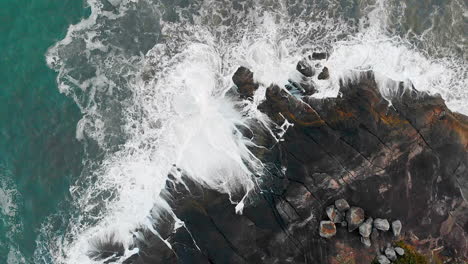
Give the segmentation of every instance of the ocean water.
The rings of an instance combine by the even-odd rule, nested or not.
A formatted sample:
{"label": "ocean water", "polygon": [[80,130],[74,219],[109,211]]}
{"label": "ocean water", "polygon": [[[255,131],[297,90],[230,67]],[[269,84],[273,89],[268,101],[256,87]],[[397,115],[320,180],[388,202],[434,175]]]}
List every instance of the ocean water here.
{"label": "ocean water", "polygon": [[56,1],[52,0],[1,0],[0,5],[0,48],[2,52],[0,59],[0,197],[0,263],[31,263],[36,244],[35,240],[43,223],[48,215],[59,212],[59,205],[68,195],[69,184],[81,173],[83,149],[75,137],[76,125],[81,115],[73,100],[57,92],[57,86],[55,80],[57,74],[46,66],[45,55],[47,48],[65,36],[69,24],[77,23],[89,13],[83,1],[69,0]]}
{"label": "ocean water", "polygon": [[[178,175],[174,165],[199,183],[230,194],[239,214],[261,184],[266,168],[248,149],[254,142],[241,136],[240,127],[260,126],[280,140],[289,123],[277,128],[256,109],[270,83],[282,85],[298,76],[295,70],[296,62],[313,51],[327,51],[331,57],[315,66],[330,68],[330,81],[316,80],[319,98],[338,96],[338,82],[358,78],[361,71],[376,71],[379,87],[390,102],[395,94],[391,79],[401,81],[420,90],[440,94],[452,110],[468,114],[467,30],[468,10],[465,2],[457,0],[237,0],[88,0],[85,5],[80,1],[37,1],[32,3],[13,1],[0,4],[2,24],[1,44],[7,55],[1,62],[1,88],[0,199],[0,257],[9,263],[103,263],[87,256],[94,242],[112,236],[125,246],[125,257],[138,251],[132,245],[136,227],[144,227],[157,234],[153,227],[162,212],[171,213],[171,209],[159,194],[170,172]],[[239,65],[251,68],[260,86],[252,102],[234,102],[227,95],[233,84],[230,78]]]}

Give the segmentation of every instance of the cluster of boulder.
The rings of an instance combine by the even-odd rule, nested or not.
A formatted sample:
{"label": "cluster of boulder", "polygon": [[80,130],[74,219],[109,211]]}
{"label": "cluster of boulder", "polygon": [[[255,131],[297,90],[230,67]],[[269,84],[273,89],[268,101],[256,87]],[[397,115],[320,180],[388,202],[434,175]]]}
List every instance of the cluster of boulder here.
{"label": "cluster of boulder", "polygon": [[397,260],[397,258],[403,256],[405,253],[404,249],[400,247],[393,247],[389,245],[388,245],[386,249],[381,254],[377,256],[376,261],[380,264],[389,264],[393,261]]}
{"label": "cluster of boulder", "polygon": [[335,236],[336,232],[336,224],[339,224],[343,227],[347,227],[348,231],[351,232],[358,230],[361,237],[361,242],[367,247],[371,247],[371,237],[374,241],[380,232],[387,232],[391,228],[394,236],[397,237],[400,235],[402,227],[401,221],[396,220],[391,223],[386,219],[378,218],[374,219],[371,217],[365,218],[365,214],[363,209],[359,207],[351,206],[349,204],[345,199],[340,199],[335,201],[334,205],[326,206],[326,214],[329,220],[320,221],[319,231],[320,237],[329,238]]}

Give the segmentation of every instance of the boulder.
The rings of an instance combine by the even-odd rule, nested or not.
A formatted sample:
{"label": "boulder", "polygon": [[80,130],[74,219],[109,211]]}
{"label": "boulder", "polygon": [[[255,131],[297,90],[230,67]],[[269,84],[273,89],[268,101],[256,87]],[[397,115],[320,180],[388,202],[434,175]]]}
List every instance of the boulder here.
{"label": "boulder", "polygon": [[390,229],[390,225],[387,219],[376,218],[373,223],[374,227],[379,230],[384,231],[388,231]]}
{"label": "boulder", "polygon": [[392,226],[392,230],[395,237],[398,237],[400,235],[402,227],[402,224],[400,220],[395,220],[397,221],[393,221],[391,225]]}
{"label": "boulder", "polygon": [[362,244],[364,244],[365,247],[368,248],[371,246],[371,240],[367,237],[361,237],[360,240]]}
{"label": "boulder", "polygon": [[320,80],[325,80],[329,79],[329,71],[327,67],[324,67],[322,71],[318,76],[317,78]]}
{"label": "boulder", "polygon": [[234,83],[238,88],[239,93],[242,98],[249,98],[253,97],[254,93],[258,89],[259,85],[258,84],[254,82],[253,73],[247,68],[240,66],[234,74],[232,78],[232,79]]}
{"label": "boulder", "polygon": [[376,259],[379,264],[390,264],[391,262],[387,257],[383,255],[381,255],[377,256],[377,259]]}
{"label": "boulder", "polygon": [[394,249],[395,248],[389,247],[385,249],[385,254],[388,259],[392,261],[395,261],[397,258],[396,253]]}
{"label": "boulder", "polygon": [[333,205],[326,207],[326,212],[329,219],[334,223],[339,223],[343,221],[343,217],[341,213],[336,209],[334,205]]}
{"label": "boulder", "polygon": [[338,211],[343,212],[348,210],[349,208],[350,210],[350,205],[348,203],[345,199],[340,199],[335,201],[335,207],[336,207]]}
{"label": "boulder", "polygon": [[396,253],[400,256],[403,256],[405,253],[404,249],[399,247],[395,247],[395,249],[394,249]]}
{"label": "boulder", "polygon": [[300,72],[303,75],[307,77],[312,77],[315,73],[315,72],[314,68],[310,65],[306,59],[302,59],[304,60],[299,61],[296,66],[296,70]]}
{"label": "boulder", "polygon": [[364,220],[364,211],[362,208],[356,207],[351,207],[346,213],[346,220],[348,224],[348,231],[351,232],[358,228],[363,222]]}
{"label": "boulder", "polygon": [[319,233],[321,237],[325,238],[329,238],[333,237],[336,233],[336,228],[335,224],[331,221],[321,221],[320,224]]}
{"label": "boulder", "polygon": [[359,226],[359,232],[362,237],[369,238],[370,234],[371,236],[372,229],[372,225],[373,219],[371,218],[369,218]]}
{"label": "boulder", "polygon": [[311,56],[313,60],[323,60],[328,58],[328,53],[324,52],[313,52]]}

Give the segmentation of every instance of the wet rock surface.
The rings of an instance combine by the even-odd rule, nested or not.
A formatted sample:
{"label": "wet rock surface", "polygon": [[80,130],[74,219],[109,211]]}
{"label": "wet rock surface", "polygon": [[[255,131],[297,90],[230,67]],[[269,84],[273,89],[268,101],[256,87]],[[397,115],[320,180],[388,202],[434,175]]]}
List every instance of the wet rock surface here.
{"label": "wet rock surface", "polygon": [[[461,184],[468,173],[468,118],[448,110],[442,98],[402,87],[390,106],[378,90],[372,72],[366,72],[357,80],[339,88],[342,96],[337,98],[319,99],[304,97],[300,100],[274,84],[266,88],[266,99],[257,108],[279,126],[287,122],[294,124],[284,133],[282,141],[277,141],[259,127],[254,131],[256,143],[263,148],[252,147],[252,151],[265,165],[269,172],[262,176],[261,190],[249,196],[242,213],[237,214],[231,200],[240,201],[243,193],[229,195],[197,185],[184,175],[184,184],[175,180],[169,181],[162,195],[168,197],[175,214],[163,215],[155,228],[160,232],[159,236],[147,236],[146,242],[135,242],[140,252],[127,259],[126,263],[334,263],[343,258],[359,263],[370,263],[376,256],[375,248],[366,246],[357,232],[350,233],[344,228],[338,228],[334,237],[327,239],[320,237],[320,223],[326,217],[325,208],[343,196],[351,204],[360,206],[367,215],[390,219],[398,219],[405,225],[400,237],[425,253],[436,249],[444,259],[462,260],[467,258],[467,203],[463,196],[467,185]],[[252,97],[259,86],[253,82],[252,73],[247,69],[239,69],[233,80],[239,91],[239,100]],[[374,232],[370,235],[372,244],[384,248],[380,243],[394,240],[393,232]],[[364,213],[350,207],[348,224],[354,231],[364,220]],[[175,221],[174,216],[185,223],[174,231]],[[391,263],[386,256],[379,255],[379,263]],[[173,245],[171,250],[164,241]]]}

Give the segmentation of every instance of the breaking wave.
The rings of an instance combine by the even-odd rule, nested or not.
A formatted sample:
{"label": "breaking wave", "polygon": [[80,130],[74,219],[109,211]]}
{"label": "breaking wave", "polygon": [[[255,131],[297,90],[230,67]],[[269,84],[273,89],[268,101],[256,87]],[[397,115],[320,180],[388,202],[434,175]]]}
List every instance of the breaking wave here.
{"label": "breaking wave", "polygon": [[[87,0],[91,10],[90,17],[69,28],[66,38],[50,48],[46,56],[48,66],[58,72],[58,89],[75,100],[83,115],[77,126],[77,137],[83,142],[86,152],[83,173],[70,189],[72,200],[66,202],[70,209],[50,218],[60,219],[61,224],[44,224],[35,255],[35,263],[101,263],[106,260],[93,260],[88,257],[100,240],[108,238],[128,256],[139,250],[132,247],[132,231],[143,225],[156,234],[153,226],[161,212],[170,212],[170,206],[159,194],[165,186],[168,174],[176,168],[200,184],[230,194],[239,214],[250,193],[255,192],[264,172],[263,165],[250,150],[255,144],[251,139],[243,137],[240,130],[259,124],[279,140],[283,133],[256,109],[263,98],[265,90],[272,82],[284,86],[290,79],[299,78],[295,69],[298,61],[313,51],[329,52],[329,58],[318,63],[317,68],[329,67],[331,80],[315,80],[318,90],[314,97],[338,97],[339,81],[356,79],[361,71],[375,70],[381,92],[391,101],[394,90],[392,79],[431,93],[440,93],[452,110],[467,114],[468,108],[464,103],[468,98],[464,40],[440,35],[442,24],[434,20],[426,27],[411,26],[407,19],[413,10],[404,4],[393,1],[335,1],[251,0],[229,1]],[[230,78],[239,66],[250,68],[261,85],[252,102],[234,100],[228,95],[234,86]],[[452,8],[450,29],[462,28],[466,12],[455,13],[466,8],[462,2],[452,1],[443,8]],[[429,10],[428,20],[439,14],[440,9]]]}

